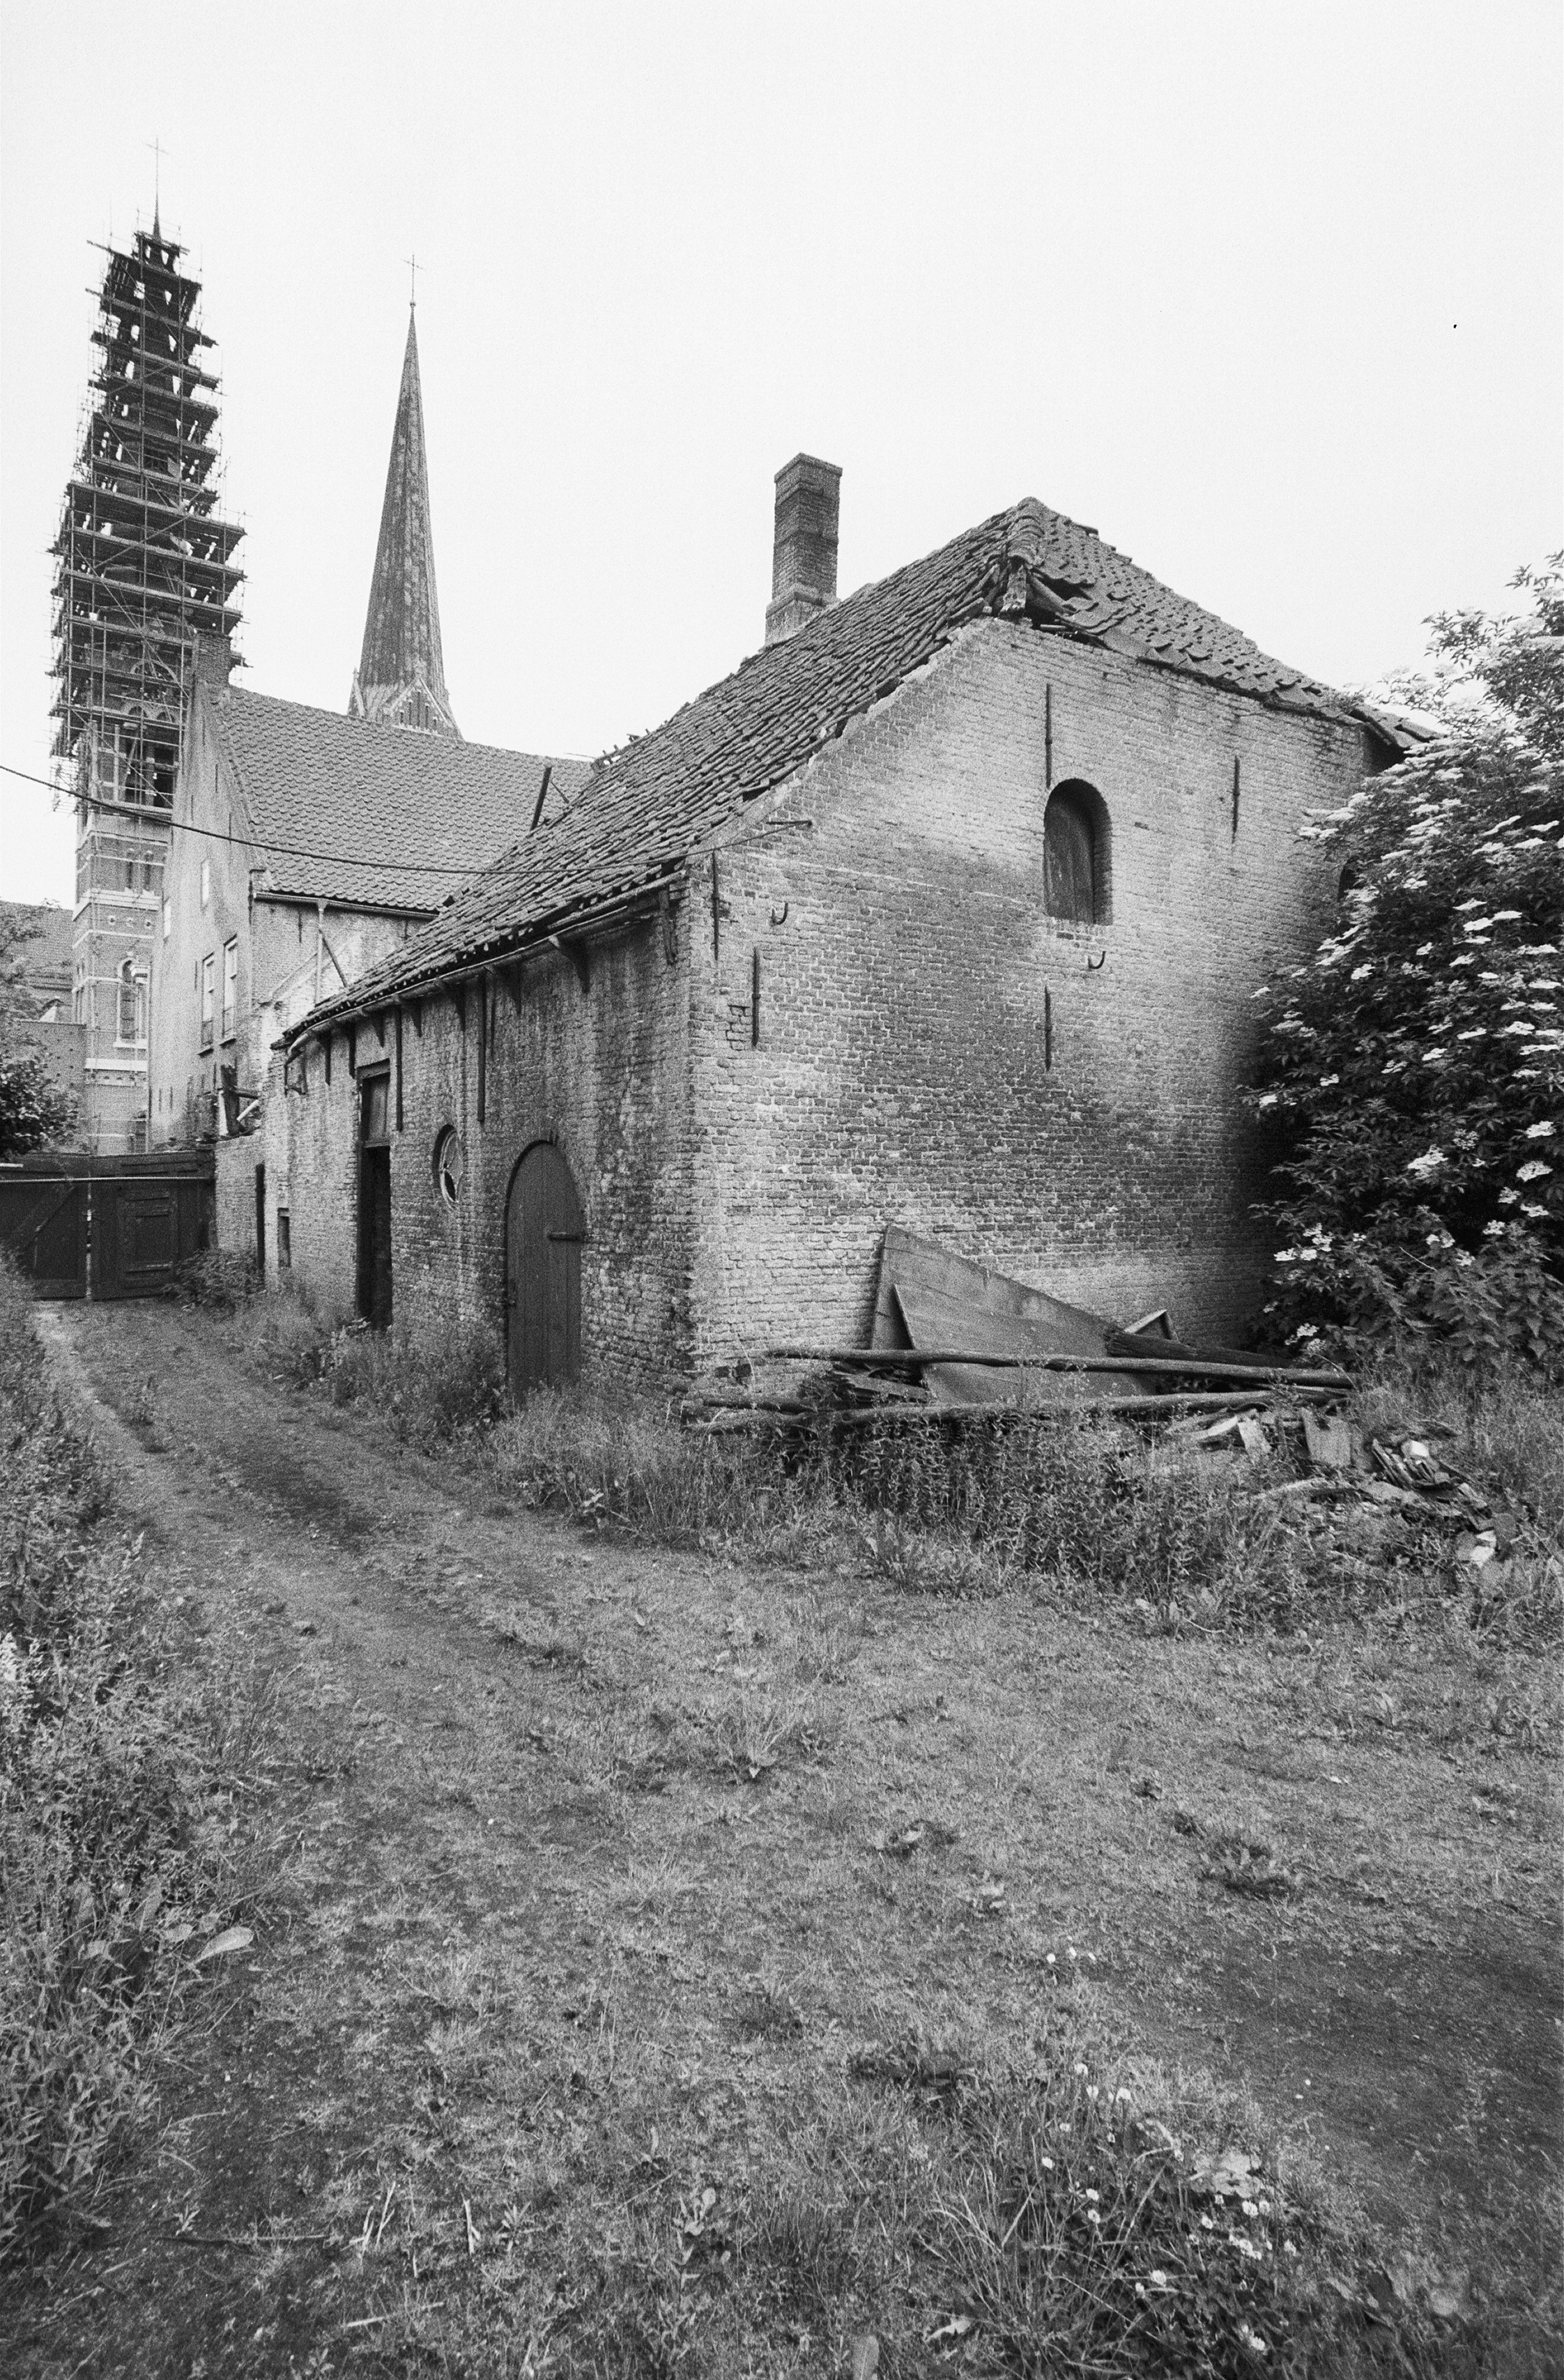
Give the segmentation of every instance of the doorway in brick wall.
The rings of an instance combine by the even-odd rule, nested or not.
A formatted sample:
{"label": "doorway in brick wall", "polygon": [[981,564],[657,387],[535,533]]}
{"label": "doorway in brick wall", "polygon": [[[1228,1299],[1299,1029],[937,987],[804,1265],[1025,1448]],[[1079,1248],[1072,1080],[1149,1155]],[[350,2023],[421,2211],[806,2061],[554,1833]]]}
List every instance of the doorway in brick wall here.
{"label": "doorway in brick wall", "polygon": [[358,1307],[360,1315],[375,1330],[387,1329],[392,1321],[393,1293],[391,1217],[391,1156],[388,1111],[389,1072],[383,1069],[359,1078]]}
{"label": "doorway in brick wall", "polygon": [[580,1251],[586,1236],[584,1213],[567,1161],[552,1143],[538,1143],[526,1151],[512,1178],[506,1210],[506,1285],[508,1375],[513,1393],[519,1396],[539,1385],[563,1386],[578,1378],[580,1367]]}

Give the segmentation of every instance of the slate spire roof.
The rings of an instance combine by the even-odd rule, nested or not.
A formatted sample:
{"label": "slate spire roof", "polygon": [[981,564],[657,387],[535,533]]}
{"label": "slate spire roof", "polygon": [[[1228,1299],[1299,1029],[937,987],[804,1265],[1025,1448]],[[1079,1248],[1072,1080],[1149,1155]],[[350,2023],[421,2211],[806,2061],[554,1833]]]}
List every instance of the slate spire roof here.
{"label": "slate spire roof", "polygon": [[382,725],[407,726],[459,738],[444,680],[432,540],[415,309],[411,310],[361,656],[348,706],[350,713]]}
{"label": "slate spire roof", "polygon": [[560,817],[517,842],[389,957],[315,1012],[296,1032],[319,1030],[546,940],[582,931],[588,922],[673,888],[692,857],[720,839],[758,798],[855,725],[954,638],[988,621],[1094,646],[1281,711],[1368,730],[1394,754],[1399,732],[1387,717],[1267,656],[1236,628],[1170,589],[1086,528],[1028,498],[818,614],[786,639],[766,647],[649,735],[600,759]]}

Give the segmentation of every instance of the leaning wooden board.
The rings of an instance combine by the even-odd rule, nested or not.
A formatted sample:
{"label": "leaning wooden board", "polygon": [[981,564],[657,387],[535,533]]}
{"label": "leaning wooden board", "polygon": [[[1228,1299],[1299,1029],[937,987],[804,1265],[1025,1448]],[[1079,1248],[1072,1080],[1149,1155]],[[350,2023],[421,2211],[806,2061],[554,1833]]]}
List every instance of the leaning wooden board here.
{"label": "leaning wooden board", "polygon": [[[1116,1326],[1008,1276],[935,1245],[892,1225],[884,1233],[871,1343],[875,1348],[972,1346],[997,1353],[1103,1355],[1106,1336]],[[996,1399],[996,1376],[976,1366],[932,1366],[926,1378],[935,1402],[949,1404],[988,1403]],[[1080,1402],[1095,1392],[1089,1374],[1040,1372],[1016,1375],[1014,1402]],[[1150,1385],[1134,1374],[1119,1373],[1114,1385],[1121,1393],[1142,1394]]]}

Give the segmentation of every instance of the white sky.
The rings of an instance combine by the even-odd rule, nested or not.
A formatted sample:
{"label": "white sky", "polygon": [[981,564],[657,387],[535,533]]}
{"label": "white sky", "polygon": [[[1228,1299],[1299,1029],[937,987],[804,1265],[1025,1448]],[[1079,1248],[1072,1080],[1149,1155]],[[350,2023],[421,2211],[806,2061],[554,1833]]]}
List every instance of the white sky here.
{"label": "white sky", "polygon": [[[341,710],[360,644],[406,326],[408,253],[419,256],[419,333],[447,684],[468,736],[527,748],[589,752],[655,723],[760,643],[770,576],[773,472],[801,447],[843,465],[841,590],[880,576],[1025,493],[1073,515],[1290,662],[1345,685],[1419,659],[1434,608],[1499,601],[1512,569],[1561,543],[1560,12],[1554,0],[1153,0],[870,5],[317,0],[244,8],[129,0],[0,0],[0,759],[47,773],[50,544],[75,447],[102,261],[90,243],[151,218],[154,137],[164,143],[163,225],[188,242],[222,373],[227,508],[245,520],[245,684]],[[0,778],[0,897],[71,900],[71,825],[42,791]]]}

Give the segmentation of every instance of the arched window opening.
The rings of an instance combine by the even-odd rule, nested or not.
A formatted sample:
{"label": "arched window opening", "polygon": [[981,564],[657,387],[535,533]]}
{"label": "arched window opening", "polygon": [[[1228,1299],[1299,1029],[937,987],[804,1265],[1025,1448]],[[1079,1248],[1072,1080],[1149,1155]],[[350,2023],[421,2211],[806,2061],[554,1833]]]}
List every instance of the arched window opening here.
{"label": "arched window opening", "polygon": [[1091,785],[1076,781],[1061,785],[1049,795],[1045,813],[1045,905],[1049,916],[1066,921],[1088,924],[1107,924],[1110,915],[1110,880],[1108,813],[1100,796]]}
{"label": "arched window opening", "polygon": [[434,1154],[434,1178],[442,1198],[447,1206],[454,1208],[457,1203],[463,1178],[463,1151],[460,1138],[453,1127],[445,1126],[437,1136]]}

